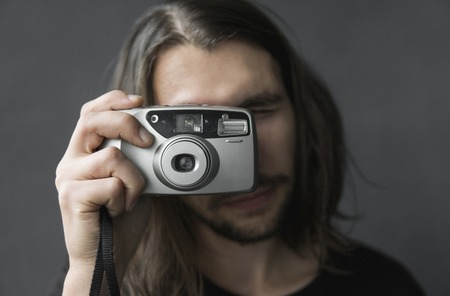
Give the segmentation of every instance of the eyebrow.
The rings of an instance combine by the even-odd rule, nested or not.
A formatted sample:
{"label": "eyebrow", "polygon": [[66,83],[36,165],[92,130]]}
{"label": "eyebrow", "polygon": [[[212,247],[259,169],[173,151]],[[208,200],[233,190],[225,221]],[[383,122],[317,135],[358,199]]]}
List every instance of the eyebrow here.
{"label": "eyebrow", "polygon": [[242,103],[239,104],[239,107],[243,108],[258,107],[270,106],[279,103],[282,99],[281,95],[267,92],[263,92],[255,95],[253,95],[244,99]]}

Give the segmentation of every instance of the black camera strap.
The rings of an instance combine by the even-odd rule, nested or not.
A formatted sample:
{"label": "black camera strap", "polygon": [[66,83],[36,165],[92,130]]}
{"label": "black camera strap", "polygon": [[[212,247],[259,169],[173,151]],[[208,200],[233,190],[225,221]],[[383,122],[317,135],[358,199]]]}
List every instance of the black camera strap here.
{"label": "black camera strap", "polygon": [[113,255],[113,227],[112,220],[105,206],[100,208],[100,233],[96,260],[89,296],[96,296],[100,295],[103,280],[103,276],[105,273],[108,289],[111,296],[120,296],[120,291],[115,271]]}

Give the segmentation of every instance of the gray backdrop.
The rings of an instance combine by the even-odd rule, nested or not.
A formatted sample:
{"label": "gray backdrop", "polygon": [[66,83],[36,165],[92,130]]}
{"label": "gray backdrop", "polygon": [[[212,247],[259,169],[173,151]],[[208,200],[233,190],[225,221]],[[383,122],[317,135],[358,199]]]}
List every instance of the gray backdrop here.
{"label": "gray backdrop", "polygon": [[[353,169],[343,206],[348,212],[362,214],[358,222],[342,225],[347,233],[396,257],[408,266],[430,295],[450,295],[450,230],[449,140],[450,48],[450,1],[393,0],[387,1],[287,0],[275,1],[265,0],[266,4],[274,9],[290,27],[291,38],[307,59],[324,78],[334,94],[343,115],[347,139],[352,156],[369,182]],[[134,19],[153,1],[55,1],[7,1],[0,2],[0,202],[0,295],[46,295],[65,259],[65,249],[54,181],[54,170],[65,149],[83,103],[105,91],[106,73]]]}

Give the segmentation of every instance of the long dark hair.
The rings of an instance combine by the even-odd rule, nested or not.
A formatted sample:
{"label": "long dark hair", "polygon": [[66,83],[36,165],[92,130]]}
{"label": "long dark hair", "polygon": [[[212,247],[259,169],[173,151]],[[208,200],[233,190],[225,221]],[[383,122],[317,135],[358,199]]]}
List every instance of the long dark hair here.
{"label": "long dark hair", "polygon": [[[280,235],[285,242],[296,251],[313,250],[322,264],[326,264],[327,251],[343,248],[345,241],[333,227],[331,219],[339,214],[337,208],[342,191],[345,161],[345,150],[340,115],[326,87],[297,54],[281,31],[261,9],[243,0],[172,0],[152,9],[137,22],[124,46],[116,69],[114,87],[130,93],[144,95],[149,105],[153,102],[152,77],[153,67],[159,53],[170,47],[181,44],[191,44],[210,51],[222,42],[231,39],[250,43],[267,51],[279,65],[284,84],[296,114],[297,133],[296,178],[294,186],[294,197],[282,224]],[[201,276],[196,265],[196,243],[194,231],[190,228],[189,213],[177,198],[152,198],[148,231],[125,277],[124,286],[135,294],[170,295],[201,295]]]}

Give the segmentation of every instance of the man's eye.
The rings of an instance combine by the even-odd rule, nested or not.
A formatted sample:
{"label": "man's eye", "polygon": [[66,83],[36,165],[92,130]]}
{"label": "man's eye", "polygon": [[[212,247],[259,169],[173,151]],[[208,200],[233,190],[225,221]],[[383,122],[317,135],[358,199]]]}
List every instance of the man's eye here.
{"label": "man's eye", "polygon": [[260,118],[269,116],[273,113],[275,109],[273,108],[252,108],[251,110],[255,118]]}
{"label": "man's eye", "polygon": [[250,110],[254,113],[265,113],[273,111],[271,109],[267,109],[266,107],[266,109],[260,108],[255,108]]}

